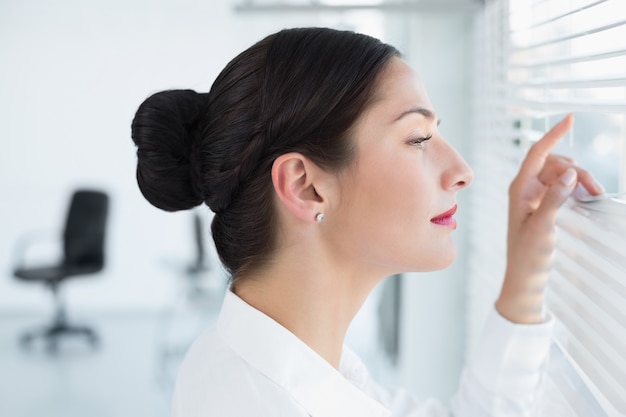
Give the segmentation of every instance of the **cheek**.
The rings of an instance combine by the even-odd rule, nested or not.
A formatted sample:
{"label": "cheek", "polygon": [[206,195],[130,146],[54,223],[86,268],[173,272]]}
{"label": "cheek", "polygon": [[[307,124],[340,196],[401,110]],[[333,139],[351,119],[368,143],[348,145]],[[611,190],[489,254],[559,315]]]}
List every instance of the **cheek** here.
{"label": "cheek", "polygon": [[418,213],[424,211],[426,199],[422,198],[427,193],[419,179],[419,172],[413,167],[405,163],[391,163],[373,165],[361,177],[357,197],[367,207],[372,211],[387,216],[387,220],[390,225],[398,221],[407,221]]}
{"label": "cheek", "polygon": [[440,196],[435,174],[427,172],[427,167],[411,166],[409,170],[404,164],[393,164],[380,171],[369,179],[369,189],[361,195],[376,198],[368,198],[370,209],[366,215],[365,222],[368,226],[369,234],[364,239],[377,239],[379,246],[378,254],[382,260],[396,265],[400,271],[428,271],[444,269],[456,259],[457,249],[450,230],[430,223],[430,219],[442,209],[442,203],[437,200]]}
{"label": "cheek", "polygon": [[394,224],[406,222],[417,222],[421,224],[428,216],[435,197],[435,188],[430,176],[413,161],[407,162],[400,161],[396,163],[391,163],[377,173],[369,180],[377,197],[376,201],[379,206],[390,213],[389,222]]}
{"label": "cheek", "polygon": [[375,152],[364,153],[360,155],[358,167],[342,187],[342,199],[337,220],[337,234],[334,239],[344,254],[388,268],[392,273],[410,271],[424,271],[441,269],[450,265],[456,256],[456,248],[448,230],[432,224],[429,219],[443,210],[437,168],[420,150],[377,147]]}
{"label": "cheek", "polygon": [[373,170],[362,177],[362,181],[356,191],[355,196],[358,202],[358,210],[363,217],[364,223],[375,229],[377,234],[386,238],[388,246],[392,240],[396,240],[400,244],[407,245],[407,233],[415,239],[426,233],[430,225],[429,220],[430,207],[433,199],[433,187],[420,179],[421,173],[412,167],[408,169],[400,164],[387,164],[387,166]]}
{"label": "cheek", "polygon": [[361,208],[374,218],[380,218],[391,229],[407,226],[418,220],[423,221],[434,198],[435,184],[433,175],[428,174],[428,168],[420,164],[419,151],[412,148],[402,149],[379,147],[376,151],[363,156],[358,173],[354,196]]}

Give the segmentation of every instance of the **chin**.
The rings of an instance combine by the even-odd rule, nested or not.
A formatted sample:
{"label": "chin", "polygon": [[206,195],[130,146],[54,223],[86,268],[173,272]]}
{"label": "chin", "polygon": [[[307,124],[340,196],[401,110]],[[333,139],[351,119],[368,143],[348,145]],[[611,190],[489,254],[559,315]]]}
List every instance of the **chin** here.
{"label": "chin", "polygon": [[451,266],[457,258],[457,248],[455,242],[451,239],[444,244],[439,245],[435,247],[428,247],[427,250],[422,250],[417,253],[413,252],[404,254],[402,259],[396,258],[396,262],[392,264],[386,264],[388,267],[392,265],[391,270],[386,272],[390,275],[401,273],[418,272],[429,272],[442,270]]}
{"label": "chin", "polygon": [[451,266],[455,261],[457,256],[457,252],[456,245],[452,245],[450,247],[443,249],[431,254],[421,266],[418,271],[425,272],[432,271],[436,271],[445,269]]}

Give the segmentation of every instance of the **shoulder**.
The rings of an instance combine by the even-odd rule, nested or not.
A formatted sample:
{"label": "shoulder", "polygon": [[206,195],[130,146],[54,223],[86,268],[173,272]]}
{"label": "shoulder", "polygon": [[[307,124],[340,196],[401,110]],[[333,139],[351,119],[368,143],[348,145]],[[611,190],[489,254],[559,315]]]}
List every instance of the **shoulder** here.
{"label": "shoulder", "polygon": [[247,363],[244,359],[237,355],[223,340],[213,327],[205,331],[191,346],[182,363],[178,373],[173,398],[172,409],[174,417],[197,417],[211,415],[218,415],[222,417],[253,415],[262,417],[297,416],[307,416],[306,412],[294,401],[290,394]]}

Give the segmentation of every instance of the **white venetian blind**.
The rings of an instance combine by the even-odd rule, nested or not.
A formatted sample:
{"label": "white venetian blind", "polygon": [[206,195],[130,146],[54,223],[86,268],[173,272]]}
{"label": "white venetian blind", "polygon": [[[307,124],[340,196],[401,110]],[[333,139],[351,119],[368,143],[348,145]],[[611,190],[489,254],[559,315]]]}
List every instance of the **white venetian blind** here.
{"label": "white venetian blind", "polygon": [[[626,0],[493,0],[487,2],[476,22],[475,113],[473,161],[476,175],[472,206],[472,216],[469,317],[470,345],[480,326],[486,310],[497,295],[504,271],[507,200],[507,189],[528,147],[566,113],[573,112],[577,120],[573,133],[558,151],[572,154],[578,162],[591,170],[610,191],[624,191],[626,174]],[[581,204],[572,200],[561,211],[558,222],[559,234],[557,256],[548,291],[548,307],[558,322],[547,387],[549,393],[544,415],[567,416],[626,416],[626,200],[611,199],[606,201]]]}

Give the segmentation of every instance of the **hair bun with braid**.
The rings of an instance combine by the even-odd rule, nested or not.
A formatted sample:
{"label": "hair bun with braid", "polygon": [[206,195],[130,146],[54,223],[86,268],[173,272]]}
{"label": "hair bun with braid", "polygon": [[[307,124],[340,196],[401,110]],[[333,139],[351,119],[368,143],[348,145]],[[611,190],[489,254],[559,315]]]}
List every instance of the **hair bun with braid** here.
{"label": "hair bun with braid", "polygon": [[158,92],[140,106],[133,122],[132,133],[138,155],[137,178],[142,193],[154,206],[170,211],[187,209],[205,202],[215,214],[210,227],[220,260],[235,280],[271,261],[279,240],[279,214],[271,172],[275,158],[287,153],[299,153],[327,172],[337,174],[351,165],[357,156],[353,127],[376,96],[379,78],[392,58],[401,55],[395,48],[367,35],[325,28],[293,28],[271,34],[243,51],[229,62],[216,78],[206,95],[187,90]]}
{"label": "hair bun with braid", "polygon": [[208,94],[199,94],[192,90],[169,90],[156,93],[145,100],[138,109],[132,123],[132,138],[137,148],[138,161],[136,174],[139,187],[145,198],[153,205],[167,211],[175,211],[189,209],[201,204],[205,199],[195,174],[195,148],[203,125],[207,106]]}

